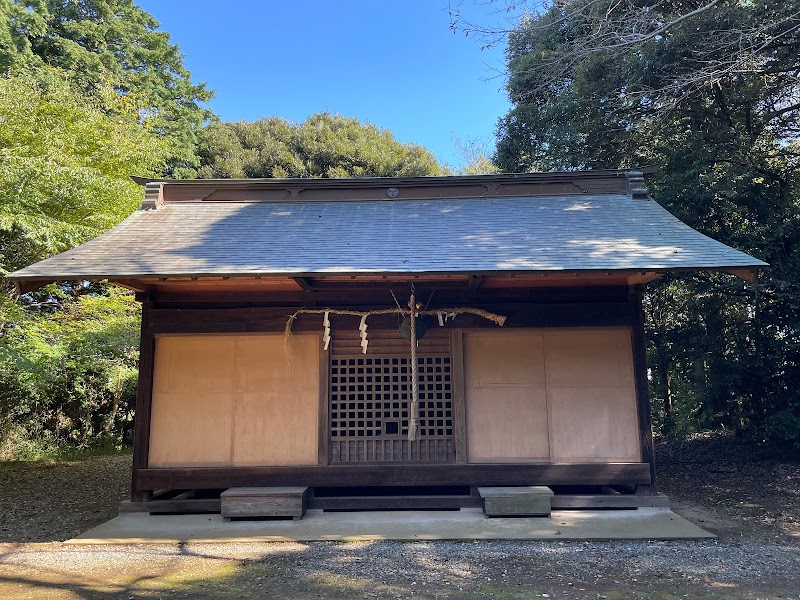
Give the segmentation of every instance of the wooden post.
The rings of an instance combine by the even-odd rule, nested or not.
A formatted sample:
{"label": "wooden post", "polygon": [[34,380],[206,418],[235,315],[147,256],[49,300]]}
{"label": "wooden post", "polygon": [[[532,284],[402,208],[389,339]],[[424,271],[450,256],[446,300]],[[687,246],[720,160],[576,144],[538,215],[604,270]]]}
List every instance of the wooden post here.
{"label": "wooden post", "polygon": [[466,416],[463,344],[463,333],[461,329],[452,330],[450,339],[451,351],[451,375],[454,445],[456,463],[467,464]]}
{"label": "wooden post", "polygon": [[149,331],[150,313],[154,303],[146,298],[142,303],[139,368],[134,424],[133,464],[132,469],[131,492],[131,502],[142,502],[151,499],[152,491],[138,489],[137,470],[147,468],[149,461],[150,425],[151,417],[155,344],[154,334]]}
{"label": "wooden post", "polygon": [[328,465],[330,462],[330,419],[329,415],[330,397],[330,347],[326,351],[320,342],[319,371],[319,387],[318,460],[319,465]]}
{"label": "wooden post", "polygon": [[632,326],[632,344],[633,364],[636,394],[641,453],[642,462],[650,464],[651,483],[649,486],[637,485],[636,494],[648,495],[656,493],[656,479],[654,446],[652,432],[651,405],[650,404],[647,371],[646,350],[644,330],[644,317],[642,301],[644,286],[631,286],[630,300],[633,305],[634,316]]}

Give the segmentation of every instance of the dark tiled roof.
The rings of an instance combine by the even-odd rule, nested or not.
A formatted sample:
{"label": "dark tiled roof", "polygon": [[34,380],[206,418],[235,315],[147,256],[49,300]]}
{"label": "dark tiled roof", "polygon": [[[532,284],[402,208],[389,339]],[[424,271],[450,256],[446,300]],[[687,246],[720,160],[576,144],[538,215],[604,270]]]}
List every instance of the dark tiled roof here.
{"label": "dark tiled roof", "polygon": [[679,221],[654,201],[619,194],[563,196],[491,197],[381,201],[252,202],[213,202],[169,203],[155,210],[139,210],[116,227],[88,243],[15,272],[11,279],[124,278],[146,276],[361,273],[468,273],[606,270],[678,270],[756,267],[766,264],[701,234]]}

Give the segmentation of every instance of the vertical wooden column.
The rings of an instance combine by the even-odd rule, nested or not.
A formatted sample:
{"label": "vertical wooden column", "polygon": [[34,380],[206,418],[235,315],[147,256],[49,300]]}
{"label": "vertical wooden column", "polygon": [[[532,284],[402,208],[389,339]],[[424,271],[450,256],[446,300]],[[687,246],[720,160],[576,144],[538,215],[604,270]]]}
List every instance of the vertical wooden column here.
{"label": "vertical wooden column", "polygon": [[637,494],[647,495],[656,493],[656,476],[654,446],[652,432],[652,423],[647,370],[646,350],[644,330],[644,316],[642,302],[644,286],[631,286],[630,301],[633,306],[634,316],[632,326],[632,344],[633,364],[637,404],[637,409],[642,461],[650,464],[651,484],[648,486],[639,485],[636,489]]}
{"label": "vertical wooden column", "polygon": [[131,502],[140,502],[149,500],[152,496],[152,491],[139,489],[137,479],[137,470],[147,468],[149,461],[150,431],[155,350],[155,336],[149,331],[150,313],[154,303],[146,297],[142,302],[139,368],[134,424],[133,460],[131,487]]}
{"label": "vertical wooden column", "polygon": [[323,349],[322,340],[320,336],[319,375],[319,396],[318,431],[318,461],[320,465],[328,465],[330,462],[330,419],[329,415],[330,397],[330,349],[327,350]]}
{"label": "vertical wooden column", "polygon": [[452,330],[450,342],[451,356],[451,375],[454,442],[455,458],[456,463],[464,464],[468,462],[466,432],[466,418],[464,357],[463,330]]}

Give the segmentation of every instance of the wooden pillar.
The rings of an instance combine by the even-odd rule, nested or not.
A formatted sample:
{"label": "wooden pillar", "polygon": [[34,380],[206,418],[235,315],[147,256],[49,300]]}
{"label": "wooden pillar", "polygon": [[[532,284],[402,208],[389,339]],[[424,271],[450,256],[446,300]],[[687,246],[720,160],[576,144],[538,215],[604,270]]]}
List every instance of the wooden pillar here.
{"label": "wooden pillar", "polygon": [[650,464],[651,483],[649,486],[641,485],[637,486],[636,493],[645,495],[656,494],[656,480],[654,447],[652,431],[651,404],[650,406],[644,327],[644,316],[642,304],[644,286],[631,286],[630,301],[633,305],[634,316],[632,326],[632,344],[633,364],[637,404],[637,409],[642,462]]}
{"label": "wooden pillar", "polygon": [[456,463],[463,464],[468,463],[467,451],[466,428],[465,382],[463,347],[463,333],[461,329],[451,331],[450,339],[451,359],[451,380],[455,460]]}
{"label": "wooden pillar", "polygon": [[318,424],[318,464],[327,466],[330,462],[330,418],[329,414],[330,398],[330,348],[326,350],[323,347],[321,336],[319,342],[320,349],[319,354],[319,401]]}
{"label": "wooden pillar", "polygon": [[154,303],[148,299],[144,299],[142,303],[139,368],[134,424],[133,460],[131,487],[131,502],[140,502],[150,500],[152,496],[152,491],[139,489],[137,479],[137,470],[147,468],[149,461],[150,430],[155,350],[155,338],[149,327],[150,313]]}

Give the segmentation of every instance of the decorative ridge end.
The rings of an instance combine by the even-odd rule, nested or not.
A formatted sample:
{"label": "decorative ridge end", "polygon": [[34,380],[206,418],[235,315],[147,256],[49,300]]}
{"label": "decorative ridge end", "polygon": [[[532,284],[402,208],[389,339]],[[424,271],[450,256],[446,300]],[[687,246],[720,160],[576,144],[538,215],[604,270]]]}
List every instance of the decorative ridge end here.
{"label": "decorative ridge end", "polygon": [[645,184],[644,175],[642,171],[627,171],[628,193],[633,199],[640,199],[644,200],[651,199]]}
{"label": "decorative ridge end", "polygon": [[164,197],[163,190],[164,182],[155,181],[145,183],[145,195],[141,207],[142,210],[152,210],[157,209],[164,204]]}

